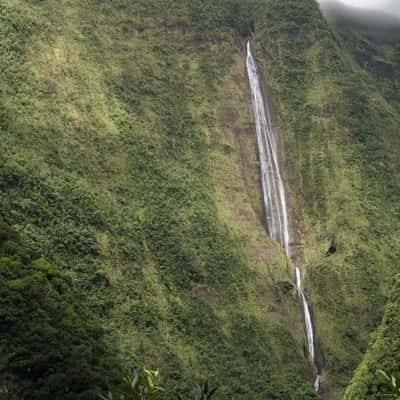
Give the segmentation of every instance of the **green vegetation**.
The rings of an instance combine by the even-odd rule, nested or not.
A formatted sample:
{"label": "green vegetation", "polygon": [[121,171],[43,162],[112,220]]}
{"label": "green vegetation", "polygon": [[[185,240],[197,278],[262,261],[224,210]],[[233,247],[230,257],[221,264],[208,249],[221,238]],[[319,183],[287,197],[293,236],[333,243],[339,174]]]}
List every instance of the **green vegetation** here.
{"label": "green vegetation", "polygon": [[[214,397],[218,389],[218,385],[212,388],[209,387],[208,379],[205,379],[201,386],[197,383],[197,390],[194,397],[194,400],[209,400]],[[178,400],[182,400],[182,397],[178,394],[177,393]]]}
{"label": "green vegetation", "polygon": [[[254,133],[245,65],[245,37],[254,32],[252,44],[278,111],[277,120],[283,131],[282,150],[296,242],[316,326],[318,363],[322,370],[322,395],[340,397],[367,351],[348,393],[372,385],[372,368],[396,372],[396,343],[384,345],[397,321],[395,296],[387,303],[399,265],[399,163],[400,89],[398,44],[372,42],[356,32],[344,36],[328,27],[313,0],[192,0],[70,0],[2,0],[0,4],[0,217],[18,234],[17,246],[29,256],[4,253],[4,277],[0,284],[4,306],[11,319],[21,315],[13,330],[2,324],[2,345],[11,350],[0,361],[0,377],[22,398],[89,398],[135,364],[165,370],[165,387],[169,394],[182,388],[182,397],[190,396],[190,387],[181,384],[198,380],[205,373],[221,385],[214,398],[300,400],[316,398],[292,270],[279,247],[265,236]],[[337,253],[325,258],[332,236],[336,239]],[[39,343],[47,349],[41,365],[35,355]],[[13,295],[22,307],[14,307]]]}
{"label": "green vegetation", "polygon": [[376,373],[381,368],[385,371],[392,371],[397,376],[400,369],[400,358],[399,353],[400,339],[399,335],[400,323],[399,309],[400,303],[400,280],[398,279],[385,312],[383,320],[376,333],[361,364],[356,371],[352,380],[345,394],[345,400],[361,399],[372,400],[388,398],[388,394],[391,388],[394,400],[399,398],[399,389],[398,382],[395,377],[390,377],[384,373]]}
{"label": "green vegetation", "polygon": [[388,395],[390,396],[391,394],[394,400],[399,400],[400,398],[400,388],[397,378],[392,375],[389,376],[387,373],[381,370],[376,371],[381,374],[385,379],[387,384],[389,385],[391,392],[392,393]]}
{"label": "green vegetation", "polygon": [[160,394],[164,391],[162,387],[156,386],[155,381],[159,376],[159,371],[150,371],[144,368],[143,371],[139,371],[135,370],[132,376],[127,376],[123,378],[123,382],[119,386],[117,394],[114,396],[112,392],[109,392],[107,396],[101,395],[100,393],[100,398],[104,400],[117,398],[121,400],[154,400],[158,399]]}
{"label": "green vegetation", "polygon": [[80,295],[73,283],[61,270],[42,259],[38,259],[24,248],[15,231],[0,222],[0,340],[1,356],[0,360],[2,393],[9,399],[27,398],[32,399],[57,398],[70,399],[96,399],[98,391],[107,386],[113,378],[113,373],[119,371],[115,353],[105,338],[105,331],[90,311],[80,303]]}
{"label": "green vegetation", "polygon": [[[178,400],[182,400],[182,396],[178,393],[166,393],[165,389],[156,385],[156,381],[159,379],[160,375],[159,371],[150,371],[143,367],[143,371],[135,370],[132,376],[127,376],[123,378],[123,381],[114,392],[110,392],[106,395],[99,394],[99,397],[104,400],[120,399],[121,400],[157,400],[162,393],[167,398],[177,398]],[[194,396],[194,400],[209,400],[214,397],[219,387],[210,388],[208,381],[206,378],[201,385],[196,384],[197,389]]]}
{"label": "green vegetation", "polygon": [[[181,390],[182,396],[190,394],[190,384],[205,373],[222,384],[215,398],[315,399],[311,383],[312,373],[304,352],[305,340],[290,266],[277,246],[266,237],[260,207],[254,132],[250,128],[251,116],[241,34],[229,21],[232,2],[168,1],[33,1],[9,0],[1,2],[0,23],[0,64],[3,72],[0,84],[0,216],[18,232],[26,249],[59,268],[77,293],[75,301],[92,315],[93,322],[104,329],[105,343],[113,343],[113,352],[118,355],[118,366],[110,365],[104,383],[113,379],[120,369],[128,370],[136,364],[165,370],[166,391]],[[88,399],[85,390],[97,390],[88,377],[93,372],[89,369],[79,374],[88,386],[75,396]],[[209,25],[195,25],[201,8],[209,20]],[[34,390],[41,391],[47,384],[37,379]],[[42,400],[54,398],[53,394],[43,393]],[[0,373],[9,373],[6,365]]]}
{"label": "green vegetation", "polygon": [[[361,361],[371,339],[371,334],[379,326],[394,278],[400,269],[398,257],[400,242],[398,198],[400,194],[398,153],[399,149],[398,130],[400,125],[399,66],[396,56],[396,43],[375,43],[356,32],[336,33],[322,20],[316,4],[311,1],[269,1],[269,7],[260,7],[255,40],[257,60],[262,65],[279,112],[279,123],[284,133],[284,156],[286,163],[286,178],[290,186],[290,202],[296,224],[300,251],[304,250],[305,287],[313,309],[317,339],[317,358],[322,371],[322,390],[340,397],[349,382],[350,373]],[[330,257],[324,257],[334,235],[338,251]]]}

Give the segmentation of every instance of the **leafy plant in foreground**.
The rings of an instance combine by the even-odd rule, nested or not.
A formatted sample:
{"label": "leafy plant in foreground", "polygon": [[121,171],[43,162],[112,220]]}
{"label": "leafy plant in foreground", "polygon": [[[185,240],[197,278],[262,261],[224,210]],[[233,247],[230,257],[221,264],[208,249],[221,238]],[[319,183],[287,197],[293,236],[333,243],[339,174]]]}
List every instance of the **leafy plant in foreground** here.
{"label": "leafy plant in foreground", "polygon": [[[218,389],[218,385],[212,389],[209,388],[209,386],[208,379],[205,379],[201,387],[200,385],[196,384],[197,388],[197,392],[195,395],[194,400],[207,400],[211,399]],[[183,398],[177,393],[178,400],[183,400]]]}
{"label": "leafy plant in foreground", "polygon": [[[161,387],[156,385],[154,381],[159,377],[159,371],[150,371],[143,367],[143,371],[134,371],[132,376],[127,376],[123,378],[123,382],[119,385],[114,393],[110,392],[106,395],[99,394],[99,397],[103,400],[157,400],[160,394],[166,390]],[[202,385],[196,384],[196,391],[193,400],[210,400],[216,392],[218,388],[217,386],[211,389],[209,386],[208,379],[205,379]],[[183,400],[182,396],[178,393],[176,393],[177,400]]]}
{"label": "leafy plant in foreground", "polygon": [[389,375],[385,372],[381,370],[376,371],[385,378],[391,389],[391,394],[388,396],[393,396],[392,398],[395,400],[400,400],[400,383],[393,375]]}
{"label": "leafy plant in foreground", "polygon": [[156,400],[160,393],[165,390],[160,387],[155,385],[154,380],[159,377],[159,371],[151,371],[144,368],[143,371],[134,371],[132,376],[127,376],[123,378],[123,383],[118,387],[116,395],[110,392],[105,396],[100,394],[100,398],[104,400],[118,399],[123,400]]}

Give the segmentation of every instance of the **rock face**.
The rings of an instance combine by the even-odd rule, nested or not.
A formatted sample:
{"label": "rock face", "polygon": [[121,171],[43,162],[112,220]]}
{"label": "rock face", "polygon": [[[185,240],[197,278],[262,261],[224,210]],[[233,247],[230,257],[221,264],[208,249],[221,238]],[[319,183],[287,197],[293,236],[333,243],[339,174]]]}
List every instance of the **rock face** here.
{"label": "rock face", "polygon": [[335,238],[332,238],[331,241],[330,245],[326,253],[325,252],[325,256],[329,256],[335,254],[337,250],[336,245]]}
{"label": "rock face", "polygon": [[[289,212],[286,200],[286,192],[281,173],[281,166],[280,152],[278,146],[282,141],[278,134],[278,129],[273,125],[272,111],[268,105],[272,102],[263,90],[262,78],[252,53],[250,41],[247,42],[247,49],[246,64],[249,80],[252,99],[252,104],[260,165],[261,184],[263,191],[263,200],[266,213],[266,222],[270,236],[282,246],[289,260],[294,261],[290,231]],[[305,329],[309,354],[312,363],[315,367],[315,346],[314,329],[308,302],[303,290],[301,280],[301,274],[299,266],[295,266],[294,270],[296,279],[296,284],[299,294],[299,299],[303,309]],[[320,375],[317,370],[314,386],[315,390],[319,390]]]}

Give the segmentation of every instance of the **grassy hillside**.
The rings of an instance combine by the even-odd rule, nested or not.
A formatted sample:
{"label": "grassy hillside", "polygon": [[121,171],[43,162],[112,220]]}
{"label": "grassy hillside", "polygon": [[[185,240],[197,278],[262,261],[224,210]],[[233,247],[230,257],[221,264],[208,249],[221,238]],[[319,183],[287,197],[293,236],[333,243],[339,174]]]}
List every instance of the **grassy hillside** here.
{"label": "grassy hillside", "polygon": [[350,385],[345,394],[344,398],[349,400],[356,399],[386,399],[391,390],[384,378],[376,372],[381,369],[389,374],[394,374],[398,379],[398,373],[400,370],[400,360],[399,355],[400,341],[399,337],[400,323],[399,313],[400,299],[399,281],[398,279],[386,309],[383,321],[374,336],[367,353],[358,369],[355,373]]}
{"label": "grassy hillside", "polygon": [[[400,118],[398,60],[396,43],[374,43],[354,33],[346,35],[333,31],[321,18],[316,4],[311,1],[270,1],[270,7],[259,9],[260,21],[256,26],[257,53],[277,104],[285,142],[286,178],[290,183],[291,204],[298,231],[299,258],[304,258],[305,280],[306,290],[312,306],[316,329],[319,365],[322,369],[322,395],[340,397],[351,376],[350,372],[361,360],[374,331],[379,326],[388,294],[399,271],[399,219],[398,198],[399,194],[398,133]],[[325,255],[333,238],[336,243],[337,252],[329,257]]]}
{"label": "grassy hillside", "polygon": [[[113,343],[120,364],[108,372],[110,379],[121,370],[127,371],[140,364],[160,369],[171,390],[181,386],[184,394],[193,380],[208,374],[211,381],[221,381],[220,397],[294,399],[313,398],[310,367],[304,354],[305,340],[290,268],[279,248],[266,237],[262,218],[255,147],[244,61],[244,48],[233,2],[153,1],[31,1],[7,0],[0,3],[0,62],[3,78],[0,84],[0,154],[1,217],[18,232],[26,249],[59,267],[77,290],[79,302],[106,331],[106,343]],[[47,380],[37,380],[29,368],[16,371],[13,377],[26,398],[61,398]],[[72,382],[67,389],[73,398],[95,398],[94,389],[87,393]],[[1,373],[6,376],[12,367],[8,359],[1,359]],[[46,373],[54,368],[50,361],[43,366]]]}
{"label": "grassy hillside", "polygon": [[[218,397],[241,399],[315,399],[311,384],[312,370],[308,361],[301,314],[293,281],[293,270],[277,244],[268,239],[263,221],[255,137],[245,65],[245,37],[254,32],[252,44],[275,103],[282,134],[283,162],[297,247],[316,326],[318,363],[322,371],[322,396],[340,398],[381,320],[394,278],[399,271],[399,151],[398,128],[400,124],[399,47],[391,43],[378,45],[357,35],[345,36],[335,32],[325,23],[314,0],[191,1],[147,0],[69,0],[1,0],[0,5],[0,217],[18,233],[20,246],[34,259],[45,258],[73,288],[50,313],[64,309],[72,295],[92,326],[101,329],[101,353],[96,346],[83,375],[88,384],[68,383],[68,396],[57,392],[49,379],[38,380],[28,365],[14,371],[11,358],[0,356],[0,378],[8,383],[12,395],[32,399],[96,398],[99,353],[111,361],[103,383],[112,382],[117,374],[142,364],[161,369],[168,388],[188,393],[191,381],[205,375],[221,384]],[[52,361],[45,361],[41,372],[47,377],[55,368]],[[91,327],[82,342],[82,349],[91,350]],[[335,255],[324,256],[334,236],[337,247]],[[64,345],[50,340],[42,353]],[[386,335],[387,316],[376,337]],[[75,354],[65,340],[65,357]],[[55,332],[62,330],[62,325],[54,325]],[[28,339],[21,334],[22,345]]]}
{"label": "grassy hillside", "polygon": [[[398,282],[399,276],[394,276],[388,284],[392,288],[382,321],[372,338],[362,362],[356,371],[344,397],[346,399],[380,399],[387,398],[390,389],[387,383],[376,371],[383,370],[390,374],[398,375],[400,368],[398,353],[399,354],[400,343],[398,334],[400,321],[399,308],[399,286]],[[378,88],[385,101],[392,107],[392,116],[398,116],[393,122],[397,125],[393,132],[400,127],[398,115],[400,108],[398,91],[400,84],[399,66],[400,62],[398,41],[378,42],[372,41],[353,33],[350,40],[346,40],[346,46],[352,53],[359,66],[373,78],[375,87]],[[398,148],[398,138],[395,133],[386,138],[387,143],[391,146],[391,150],[386,150],[386,154],[395,172],[399,170],[399,162],[396,152]],[[398,254],[398,246],[392,246],[393,257],[396,258]],[[393,180],[398,182],[398,174]],[[395,198],[392,203],[397,206]],[[396,240],[398,244],[398,234]]]}

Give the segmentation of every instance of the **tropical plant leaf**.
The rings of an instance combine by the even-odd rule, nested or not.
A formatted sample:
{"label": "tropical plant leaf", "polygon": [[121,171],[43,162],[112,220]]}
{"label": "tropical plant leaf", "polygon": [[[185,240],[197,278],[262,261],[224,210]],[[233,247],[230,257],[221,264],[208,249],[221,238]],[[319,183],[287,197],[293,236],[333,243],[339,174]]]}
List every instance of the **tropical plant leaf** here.
{"label": "tropical plant leaf", "polygon": [[219,387],[217,386],[213,388],[208,395],[208,399],[210,399],[215,393],[218,389]]}

